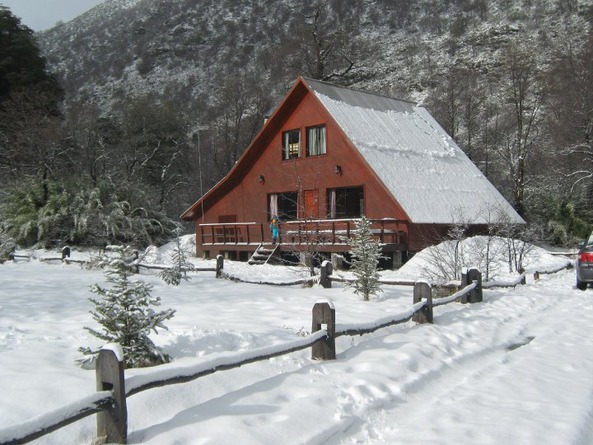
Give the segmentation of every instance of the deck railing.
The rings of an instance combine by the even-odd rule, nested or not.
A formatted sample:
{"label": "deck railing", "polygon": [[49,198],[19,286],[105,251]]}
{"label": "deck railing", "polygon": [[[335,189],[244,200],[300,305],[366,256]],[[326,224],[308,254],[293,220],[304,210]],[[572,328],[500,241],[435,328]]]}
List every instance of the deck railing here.
{"label": "deck railing", "polygon": [[[358,219],[325,219],[321,220],[299,220],[280,222],[280,243],[285,244],[301,245],[305,244],[334,245],[338,244],[347,245],[348,241],[353,235]],[[267,243],[272,241],[269,227],[269,223],[247,222],[236,222],[232,223],[221,223],[199,224],[198,237],[200,245],[257,245],[261,243]],[[382,219],[371,219],[371,230],[375,238],[382,244],[400,244],[405,242],[405,236],[407,232],[407,221],[389,218]]]}

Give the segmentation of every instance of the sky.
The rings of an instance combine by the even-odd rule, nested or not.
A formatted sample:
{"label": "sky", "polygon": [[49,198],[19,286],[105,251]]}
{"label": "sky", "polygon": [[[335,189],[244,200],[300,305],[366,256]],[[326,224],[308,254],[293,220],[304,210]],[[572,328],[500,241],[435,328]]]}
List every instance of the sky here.
{"label": "sky", "polygon": [[66,22],[82,14],[96,5],[104,2],[106,0],[0,0],[0,4],[8,7],[14,15],[20,18],[22,23],[35,31],[40,31],[48,29],[52,27],[59,21]]}
{"label": "sky", "polygon": [[[484,302],[464,305],[456,302],[434,307],[434,324],[404,323],[361,336],[343,336],[336,338],[337,360],[314,361],[308,349],[201,377],[191,382],[143,391],[128,398],[128,444],[228,445],[399,445],[497,444],[584,445],[593,443],[593,290],[576,290],[573,269],[545,275],[535,282],[532,272],[570,263],[567,258],[553,257],[540,249],[533,249],[526,259],[527,284],[514,288],[484,289]],[[259,285],[216,279],[213,272],[197,272],[179,286],[167,286],[157,276],[144,273],[134,277],[153,285],[152,295],[161,297],[161,309],[173,308],[178,311],[152,339],[175,359],[171,363],[153,368],[126,370],[125,384],[128,389],[138,382],[179,375],[238,357],[249,358],[257,348],[278,347],[300,341],[310,328],[312,305],[321,300],[332,300],[339,331],[407,312],[412,304],[412,287],[383,285],[383,292],[367,302],[335,282],[333,288]],[[100,342],[85,331],[84,326],[98,327],[92,321],[89,285],[105,282],[102,271],[38,259],[44,256],[60,257],[59,252],[36,251],[32,261],[7,262],[0,267],[0,443],[25,422],[39,427],[43,414],[55,421],[71,407],[95,394],[95,372],[74,366],[80,346],[100,347]],[[244,279],[286,282],[307,274],[307,269],[267,265],[255,266],[225,260],[225,273]],[[38,444],[91,443],[95,432],[95,417],[90,416],[34,441]],[[419,253],[399,271],[385,271],[385,278],[405,278],[428,266],[427,256]],[[147,251],[143,263],[171,264],[171,245]],[[89,258],[88,253],[73,249],[72,259]]]}

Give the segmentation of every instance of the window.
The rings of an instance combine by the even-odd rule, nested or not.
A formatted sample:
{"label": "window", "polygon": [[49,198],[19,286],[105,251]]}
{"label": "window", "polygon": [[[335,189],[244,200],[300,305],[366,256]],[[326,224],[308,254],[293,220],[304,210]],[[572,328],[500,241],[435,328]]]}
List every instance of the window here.
{"label": "window", "polygon": [[330,218],[358,218],[364,213],[364,192],[362,187],[350,187],[348,188],[340,188],[328,190],[328,214]]}
{"label": "window", "polygon": [[307,156],[314,156],[319,155],[326,154],[326,129],[325,125],[320,125],[322,126],[309,127],[306,132],[307,138]]}
{"label": "window", "polygon": [[283,192],[285,193],[271,194],[269,196],[269,220],[273,215],[277,215],[281,220],[296,220],[298,216],[298,192]]}
{"label": "window", "polygon": [[283,133],[283,159],[292,159],[301,157],[301,144],[300,129],[287,131]]}

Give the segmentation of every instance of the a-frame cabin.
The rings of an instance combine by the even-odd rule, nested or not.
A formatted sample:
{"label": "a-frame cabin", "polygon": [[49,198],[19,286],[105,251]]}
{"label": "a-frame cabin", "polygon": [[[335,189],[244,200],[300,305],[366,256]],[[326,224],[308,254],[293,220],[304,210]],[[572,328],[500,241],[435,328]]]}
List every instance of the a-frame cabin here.
{"label": "a-frame cabin", "polygon": [[[239,160],[224,178],[185,212],[180,218],[195,222],[197,255],[208,257],[223,254],[232,259],[247,260],[262,246],[284,255],[307,251],[326,253],[350,251],[347,239],[352,233],[357,219],[363,214],[372,221],[372,230],[395,267],[406,259],[408,255],[440,240],[452,225],[464,223],[480,231],[488,224],[502,220],[513,225],[525,222],[424,108],[413,103],[299,77]],[[273,215],[280,216],[281,241],[273,247],[269,224]]]}

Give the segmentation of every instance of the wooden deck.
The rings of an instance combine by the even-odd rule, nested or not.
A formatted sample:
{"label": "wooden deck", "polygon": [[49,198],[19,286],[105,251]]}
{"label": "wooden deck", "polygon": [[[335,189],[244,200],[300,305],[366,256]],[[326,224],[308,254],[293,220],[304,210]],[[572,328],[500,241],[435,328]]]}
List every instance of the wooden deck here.
{"label": "wooden deck", "polygon": [[[281,222],[279,251],[308,251],[313,250],[321,252],[346,252],[350,250],[349,239],[353,237],[357,219],[329,219],[325,220],[305,220]],[[227,251],[253,251],[261,244],[272,244],[272,239],[268,223],[248,222],[199,224],[196,241],[198,251],[208,251],[216,254]],[[371,220],[371,229],[374,237],[382,246],[384,252],[390,252],[407,250],[407,221],[386,218]]]}

